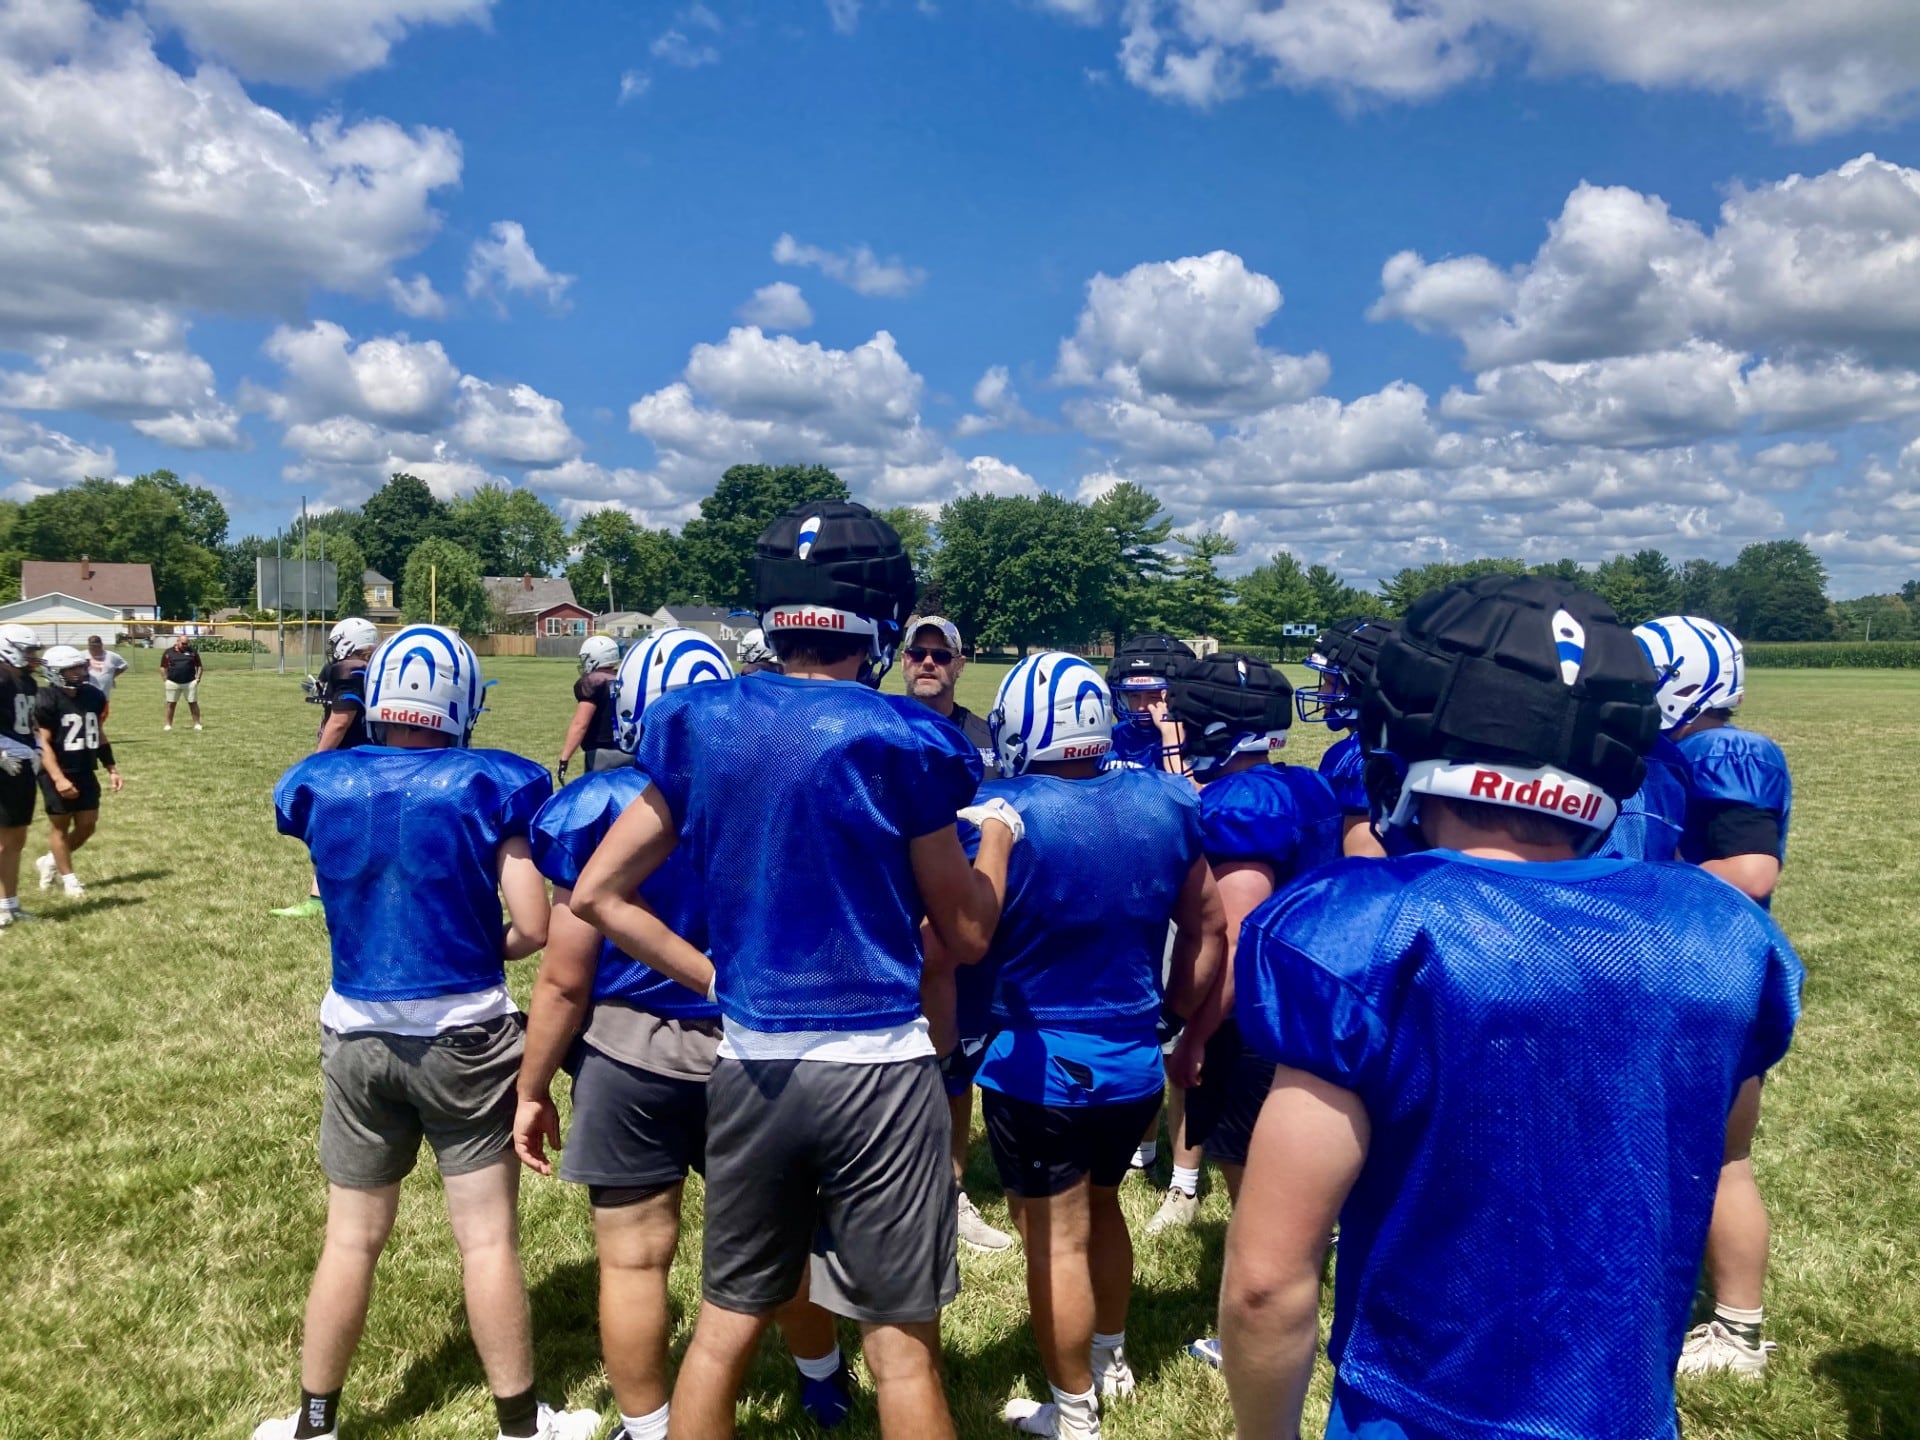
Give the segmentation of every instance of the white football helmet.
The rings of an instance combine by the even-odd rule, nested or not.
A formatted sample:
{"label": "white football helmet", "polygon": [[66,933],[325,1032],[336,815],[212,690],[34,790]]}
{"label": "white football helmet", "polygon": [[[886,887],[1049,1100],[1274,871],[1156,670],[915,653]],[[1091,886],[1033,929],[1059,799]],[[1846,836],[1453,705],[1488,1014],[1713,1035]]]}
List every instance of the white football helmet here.
{"label": "white football helmet", "polygon": [[30,670],[37,661],[42,645],[35,631],[30,627],[18,624],[0,625],[0,662],[21,670]]}
{"label": "white football helmet", "polygon": [[442,627],[415,624],[399,631],[380,645],[369,661],[367,673],[366,718],[369,724],[407,724],[452,735],[461,746],[467,745],[483,704],[485,686],[476,654],[456,632]]}
{"label": "white football helmet", "polygon": [[734,679],[734,670],[720,647],[700,632],[678,626],[657,631],[629,648],[613,683],[614,737],[619,748],[631,754],[638,746],[644,709],[667,692],[698,682]]}
{"label": "white football helmet", "polygon": [[736,642],[736,662],[740,665],[769,665],[778,663],[777,656],[768,642],[763,628],[755,627],[742,634]]}
{"label": "white football helmet", "polygon": [[595,670],[616,668],[621,658],[618,642],[610,636],[594,635],[583,641],[579,653],[579,666],[583,675]]}
{"label": "white football helmet", "polygon": [[88,679],[88,655],[83,651],[69,645],[57,645],[47,649],[42,656],[42,668],[61,688],[75,689]]}
{"label": "white football helmet", "polygon": [[1112,749],[1113,707],[1107,683],[1096,668],[1081,657],[1061,652],[1048,652],[1018,662],[1003,679],[987,721],[1003,776],[1018,776],[1036,762],[1102,758]]}
{"label": "white football helmet", "polygon": [[1709,709],[1735,709],[1743,700],[1745,671],[1743,646],[1739,639],[1717,622],[1700,617],[1670,616],[1647,621],[1632,631],[1659,677],[1656,698],[1662,712],[1662,730],[1671,730],[1687,723]]}
{"label": "white football helmet", "polygon": [[370,651],[379,645],[379,634],[376,626],[369,620],[359,617],[349,617],[338,622],[329,633],[328,639],[331,658],[338,662],[359,651]]}

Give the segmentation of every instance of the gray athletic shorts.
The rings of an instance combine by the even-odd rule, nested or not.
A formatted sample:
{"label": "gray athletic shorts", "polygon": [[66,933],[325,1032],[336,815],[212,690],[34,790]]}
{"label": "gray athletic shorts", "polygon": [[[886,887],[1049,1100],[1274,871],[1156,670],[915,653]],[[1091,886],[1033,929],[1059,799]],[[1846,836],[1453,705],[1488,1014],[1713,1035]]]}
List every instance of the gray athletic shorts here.
{"label": "gray athletic shorts", "polygon": [[709,1087],[703,1293],[714,1304],[743,1314],[765,1314],[795,1296],[811,1254],[811,1299],[831,1311],[868,1324],[933,1321],[959,1290],[956,1244],[957,1207],[949,1153],[950,1117],[936,1061],[928,1058],[872,1065],[824,1062],[718,1060]]}
{"label": "gray athletic shorts", "polygon": [[423,1038],[374,1032],[339,1033],[323,1028],[321,1054],[325,1090],[319,1146],[322,1169],[333,1184],[369,1190],[397,1183],[413,1170],[423,1137],[432,1147],[442,1176],[456,1176],[481,1169],[511,1152],[516,1080],[523,1048],[524,1018],[517,1014]]}
{"label": "gray athletic shorts", "polygon": [[634,763],[634,755],[617,747],[602,747],[588,752],[585,770],[589,773],[622,769],[631,767]]}

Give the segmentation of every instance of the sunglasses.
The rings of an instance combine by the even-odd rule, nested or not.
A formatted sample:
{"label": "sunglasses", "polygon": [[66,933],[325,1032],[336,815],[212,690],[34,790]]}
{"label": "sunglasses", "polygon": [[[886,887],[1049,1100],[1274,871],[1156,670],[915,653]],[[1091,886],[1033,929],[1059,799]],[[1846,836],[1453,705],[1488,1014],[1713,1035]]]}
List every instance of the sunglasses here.
{"label": "sunglasses", "polygon": [[912,662],[923,662],[930,658],[938,665],[945,666],[951,663],[955,657],[953,652],[949,650],[910,646],[904,652]]}

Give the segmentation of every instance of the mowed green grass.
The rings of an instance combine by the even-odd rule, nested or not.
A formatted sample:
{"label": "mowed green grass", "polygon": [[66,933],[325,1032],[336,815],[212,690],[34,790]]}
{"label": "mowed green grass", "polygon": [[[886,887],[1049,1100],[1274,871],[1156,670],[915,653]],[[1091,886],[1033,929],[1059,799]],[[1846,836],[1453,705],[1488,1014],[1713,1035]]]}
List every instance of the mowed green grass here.
{"label": "mowed green grass", "polygon": [[[108,724],[130,787],[107,801],[100,838],[79,857],[89,894],[78,904],[26,891],[40,921],[0,934],[0,1345],[0,1437],[236,1437],[293,1402],[300,1312],[321,1232],[325,1188],[314,1155],[319,1103],[316,1010],[328,976],[324,927],[264,913],[305,893],[304,853],[274,833],[269,798],[274,778],[309,747],[319,712],[301,703],[297,682],[222,656],[203,685],[207,731],[161,734],[155,657],[138,652]],[[1781,1345],[1765,1385],[1707,1382],[1683,1391],[1689,1438],[1920,1436],[1920,1004],[1915,917],[1920,911],[1920,680],[1900,672],[1757,672],[1745,719],[1784,743],[1798,781],[1792,855],[1776,912],[1808,963],[1807,1014],[1793,1053],[1770,1082],[1757,1163],[1776,1220],[1770,1332]],[[465,1333],[456,1260],[429,1160],[409,1182],[345,1405],[345,1436],[486,1437],[495,1431],[484,1384]],[[1141,1391],[1107,1421],[1112,1437],[1227,1437],[1231,1426],[1221,1381],[1181,1353],[1211,1322],[1227,1207],[1216,1185],[1194,1232],[1138,1241],[1138,1282],[1128,1336]],[[521,1207],[542,1385],[549,1398],[612,1410],[597,1356],[594,1267],[583,1194],[529,1174]],[[1043,1395],[1017,1252],[961,1258],[966,1288],[945,1319],[949,1388],[963,1435],[994,1436],[1009,1393]],[[552,764],[571,706],[566,662],[494,659],[495,690],[479,738]],[[770,1344],[748,1387],[743,1435],[808,1435],[786,1359]],[[674,1296],[683,1346],[697,1299],[700,1202],[691,1185]],[[968,1183],[993,1220],[1007,1217],[982,1141]],[[1002,669],[969,669],[962,699],[984,714]],[[1158,1198],[1131,1180],[1126,1197],[1137,1235]],[[1311,764],[1327,736],[1301,728],[1290,757]],[[875,1434],[870,1399],[843,1434]],[[511,971],[522,998],[534,974],[531,961]]]}

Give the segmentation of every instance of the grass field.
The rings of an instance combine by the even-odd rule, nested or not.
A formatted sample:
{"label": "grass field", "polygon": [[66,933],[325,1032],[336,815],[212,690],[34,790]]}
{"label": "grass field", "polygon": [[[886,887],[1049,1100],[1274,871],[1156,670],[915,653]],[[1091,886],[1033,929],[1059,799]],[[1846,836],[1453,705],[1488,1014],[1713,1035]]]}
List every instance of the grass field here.
{"label": "grass field", "polygon": [[[0,1437],[236,1438],[295,1399],[298,1323],[325,1207],[314,1151],[319,1102],[316,1012],[328,972],[322,924],[274,920],[264,913],[305,893],[304,852],[274,834],[268,792],[280,770],[309,747],[319,712],[301,703],[296,681],[223,655],[202,686],[207,731],[161,734],[155,657],[137,652],[108,724],[129,788],[106,803],[100,837],[78,860],[89,893],[79,902],[25,893],[39,919],[0,938]],[[1920,685],[1906,672],[1756,671],[1745,720],[1784,743],[1798,782],[1791,859],[1775,912],[1807,961],[1806,1017],[1793,1052],[1770,1083],[1757,1163],[1776,1220],[1769,1328],[1781,1347],[1763,1386],[1711,1381],[1682,1392],[1688,1440],[1769,1437],[1920,1438],[1920,848]],[[347,1437],[486,1437],[494,1418],[462,1321],[457,1265],[429,1161],[409,1182],[344,1410]],[[1193,1233],[1138,1241],[1139,1269],[1129,1340],[1141,1391],[1106,1426],[1114,1440],[1229,1435],[1224,1387],[1181,1350],[1209,1328],[1227,1209],[1216,1187]],[[521,1213],[542,1386],[549,1398],[612,1409],[599,1365],[586,1200],[577,1189],[527,1175]],[[1045,1394],[1026,1320],[1019,1252],[962,1258],[965,1291],[945,1317],[949,1385],[962,1435],[1002,1435],[997,1411],[1010,1393]],[[571,705],[567,663],[499,658],[485,668],[499,682],[478,737],[552,764]],[[789,1364],[770,1346],[749,1385],[743,1435],[808,1435]],[[697,1295],[699,1199],[692,1186],[674,1291],[684,1345]],[[968,1183],[992,1219],[1008,1221],[982,1141]],[[962,699],[983,713],[999,670],[969,670]],[[1291,758],[1311,763],[1326,737],[1311,727],[1296,734]],[[1157,1199],[1141,1185],[1127,1196],[1137,1233]],[[870,1399],[843,1434],[874,1434]],[[530,961],[511,970],[523,999],[534,972]]]}

